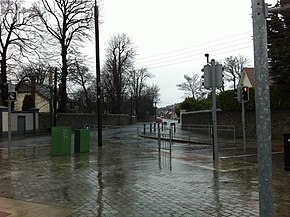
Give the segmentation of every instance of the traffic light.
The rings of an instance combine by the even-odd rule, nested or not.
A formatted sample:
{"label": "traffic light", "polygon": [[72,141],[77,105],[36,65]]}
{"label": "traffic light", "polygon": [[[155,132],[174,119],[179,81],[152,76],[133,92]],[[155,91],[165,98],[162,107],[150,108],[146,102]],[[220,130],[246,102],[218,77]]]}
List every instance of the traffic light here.
{"label": "traffic light", "polygon": [[235,91],[235,98],[240,104],[242,102],[241,95],[241,88],[239,85],[238,87]]}
{"label": "traffic light", "polygon": [[243,86],[242,89],[242,100],[245,102],[249,101],[249,87],[247,86]]}
{"label": "traffic light", "polygon": [[[212,65],[206,64],[202,70],[203,74],[204,73],[202,77],[203,81],[203,86],[208,89],[212,88],[214,84],[215,87],[219,88],[223,86],[223,66],[220,64]],[[213,80],[212,78],[213,74],[211,73],[215,73],[215,82],[213,85],[212,81]]]}
{"label": "traffic light", "polygon": [[220,64],[216,64],[215,67],[215,77],[216,87],[221,88],[219,87],[223,87],[223,70],[224,70],[222,65]]}
{"label": "traffic light", "polygon": [[204,73],[202,77],[204,79],[203,82],[203,86],[208,89],[212,88],[212,84],[211,71],[211,67],[208,63],[207,66],[206,64],[202,70],[203,73],[204,71]]}

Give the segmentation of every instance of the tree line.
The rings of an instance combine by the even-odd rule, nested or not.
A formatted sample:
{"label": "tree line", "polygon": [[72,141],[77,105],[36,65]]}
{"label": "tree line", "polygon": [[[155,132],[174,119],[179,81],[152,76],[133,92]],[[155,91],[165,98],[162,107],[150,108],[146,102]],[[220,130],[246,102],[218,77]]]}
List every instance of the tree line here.
{"label": "tree line", "polygon": [[[38,84],[47,85],[52,85],[51,75],[57,70],[58,106],[58,112],[71,112],[67,102],[72,100],[78,101],[82,112],[96,112],[96,82],[95,75],[90,72],[90,59],[81,52],[84,43],[91,39],[94,27],[94,2],[90,0],[40,0],[28,6],[22,0],[1,0],[0,35],[0,60],[1,68],[0,87],[1,93],[0,104],[7,106],[5,83],[12,81],[16,84],[16,91],[23,82],[31,83],[32,79]],[[153,114],[155,102],[159,100],[159,86],[147,84],[152,75],[146,68],[134,69],[134,59],[137,52],[131,39],[126,34],[117,34],[111,38],[107,45],[105,62],[101,72],[103,107],[106,112],[115,113],[131,112],[131,114],[141,115],[145,112]]]}

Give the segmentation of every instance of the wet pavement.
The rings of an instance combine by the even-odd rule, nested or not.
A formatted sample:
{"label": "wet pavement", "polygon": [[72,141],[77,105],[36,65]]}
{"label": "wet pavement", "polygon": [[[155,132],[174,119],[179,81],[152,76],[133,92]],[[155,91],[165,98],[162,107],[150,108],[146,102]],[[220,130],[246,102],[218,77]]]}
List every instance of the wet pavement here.
{"label": "wet pavement", "polygon": [[[220,160],[217,164],[212,161],[212,150],[211,145],[183,143],[173,143],[171,155],[168,151],[158,152],[157,142],[153,140],[140,139],[138,142],[118,139],[114,142],[105,139],[102,147],[98,147],[92,139],[90,153],[53,157],[49,155],[50,148],[49,137],[43,137],[33,140],[19,140],[13,142],[12,155],[9,159],[3,141],[0,150],[0,217],[9,216],[17,216],[26,217],[30,216],[77,217],[85,216],[134,217],[143,216],[147,217],[170,216],[202,216],[206,217],[219,216],[259,216],[258,180],[257,173],[256,148],[250,145],[246,148],[227,144],[221,144],[220,151]],[[284,171],[283,154],[279,148],[275,148],[273,155],[273,178],[274,216],[281,217],[290,216],[290,172]],[[281,143],[276,146],[281,148]],[[19,142],[21,145],[16,147]]]}

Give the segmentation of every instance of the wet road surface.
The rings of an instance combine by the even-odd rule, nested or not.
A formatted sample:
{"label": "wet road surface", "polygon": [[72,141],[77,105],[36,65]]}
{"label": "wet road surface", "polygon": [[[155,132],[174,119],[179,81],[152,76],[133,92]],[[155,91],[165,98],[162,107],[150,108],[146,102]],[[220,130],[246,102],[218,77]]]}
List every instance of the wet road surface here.
{"label": "wet road surface", "polygon": [[[68,156],[50,157],[50,146],[44,144],[12,149],[13,153],[9,160],[7,156],[7,148],[0,149],[0,216],[61,216],[79,217],[84,216],[127,216],[137,217],[142,216],[198,216],[259,216],[258,182],[257,171],[256,150],[253,146],[246,149],[240,147],[225,145],[220,149],[221,159],[216,165],[212,160],[212,151],[211,146],[174,143],[171,157],[168,151],[158,152],[156,141],[142,139],[139,143],[119,141],[114,142],[106,141],[101,148],[92,142],[90,154],[73,154]],[[284,172],[283,153],[278,151],[273,154],[273,178],[274,216],[283,217],[290,216],[290,172]]]}

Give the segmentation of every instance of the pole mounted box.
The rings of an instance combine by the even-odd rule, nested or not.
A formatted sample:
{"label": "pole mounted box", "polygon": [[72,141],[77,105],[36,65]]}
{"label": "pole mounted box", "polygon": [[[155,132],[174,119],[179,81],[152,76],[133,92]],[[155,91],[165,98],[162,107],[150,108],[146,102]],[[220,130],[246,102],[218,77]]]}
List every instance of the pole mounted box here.
{"label": "pole mounted box", "polygon": [[[215,85],[215,87],[219,87],[217,88],[223,87],[223,66],[220,64],[211,65],[207,64],[207,66],[206,64],[202,70],[204,73],[202,77],[204,79],[203,84],[204,87],[208,89],[210,89]],[[216,84],[212,84],[212,77],[213,69],[215,72],[215,83]],[[212,68],[215,67],[214,69]]]}
{"label": "pole mounted box", "polygon": [[15,85],[11,83],[8,83],[8,93],[13,92],[15,92]]}

